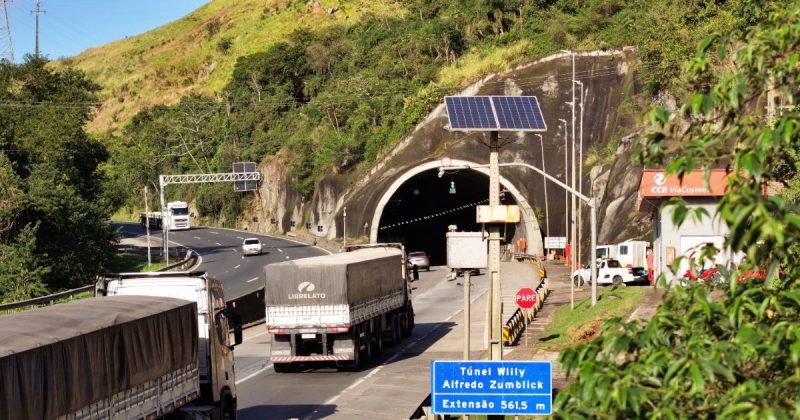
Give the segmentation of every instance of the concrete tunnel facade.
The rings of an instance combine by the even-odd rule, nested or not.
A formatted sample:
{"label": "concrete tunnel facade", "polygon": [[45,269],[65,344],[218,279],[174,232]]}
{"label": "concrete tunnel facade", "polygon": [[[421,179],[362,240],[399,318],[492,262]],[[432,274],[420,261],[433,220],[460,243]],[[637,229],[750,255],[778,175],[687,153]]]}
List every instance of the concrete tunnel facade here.
{"label": "concrete tunnel facade", "polygon": [[[438,170],[442,157],[450,157],[454,164],[485,165],[489,160],[488,137],[483,133],[449,132],[446,110],[442,102],[417,127],[367,170],[328,176],[319,183],[315,194],[308,206],[288,203],[286,209],[296,209],[279,215],[284,232],[290,230],[289,221],[301,219],[297,215],[304,207],[310,211],[303,219],[318,227],[313,235],[330,239],[341,238],[345,230],[344,208],[347,208],[346,227],[348,243],[380,240],[381,236],[381,221],[394,194],[427,171]],[[525,163],[542,168],[563,182],[566,178],[565,156],[567,139],[557,123],[559,118],[569,118],[569,107],[565,102],[571,99],[571,60],[568,54],[556,54],[510,70],[487,76],[456,95],[536,95],[549,128],[540,141],[535,134],[512,132],[500,133],[501,149],[499,159],[501,163]],[[585,105],[584,140],[585,157],[593,147],[605,147],[626,123],[626,114],[620,112],[620,104],[630,99],[636,90],[635,76],[630,69],[637,58],[631,49],[577,54],[577,70],[590,94]],[[544,177],[525,167],[505,167],[500,170],[501,182],[520,209],[522,218],[513,237],[505,237],[508,243],[522,236],[527,240],[529,253],[543,255],[543,238],[549,230],[550,236],[566,236],[565,191],[553,183],[545,183]],[[584,192],[596,189],[595,175],[588,166],[581,181]],[[601,201],[627,192],[615,193],[617,186],[609,181],[607,192],[594,190],[594,195]],[[545,206],[545,184],[549,198],[549,220],[539,220],[536,215],[543,215]],[[446,231],[430,233],[444,237]],[[584,238],[588,238],[588,227],[584,232]],[[476,169],[486,175],[488,170]],[[488,187],[483,196],[488,199]],[[620,171],[631,165],[624,164]]]}
{"label": "concrete tunnel facade", "polygon": [[[517,187],[507,179],[501,176],[500,181],[501,185],[507,189],[516,202],[520,209],[521,217],[522,232],[520,236],[524,236],[529,246],[529,252],[535,255],[542,255],[544,251],[541,231],[533,209]],[[406,171],[399,176],[389,186],[378,202],[370,224],[369,237],[370,242],[378,242],[380,224],[386,205],[398,189],[417,175],[423,172],[441,167],[441,161],[430,161],[418,165]],[[481,165],[476,162],[458,159],[452,159],[452,166],[466,166]],[[471,170],[485,175],[488,181],[489,172],[488,168],[477,168]],[[444,235],[445,231],[439,234]],[[485,195],[488,196],[488,190]]]}

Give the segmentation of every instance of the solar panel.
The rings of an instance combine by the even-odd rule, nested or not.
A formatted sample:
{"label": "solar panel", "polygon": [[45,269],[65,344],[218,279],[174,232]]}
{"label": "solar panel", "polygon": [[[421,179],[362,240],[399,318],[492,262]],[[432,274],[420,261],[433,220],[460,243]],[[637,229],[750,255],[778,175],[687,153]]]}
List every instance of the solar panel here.
{"label": "solar panel", "polygon": [[532,96],[447,96],[445,100],[451,130],[468,131],[545,131],[547,128],[536,97]]}
{"label": "solar panel", "polygon": [[450,96],[445,98],[445,102],[450,122],[451,129],[476,131],[483,130],[497,130],[498,126],[496,120],[492,107],[490,97],[486,96]]}
{"label": "solar panel", "polygon": [[522,130],[526,131],[541,130],[547,130],[536,96],[494,96],[491,98],[497,116],[498,126],[500,130]]}

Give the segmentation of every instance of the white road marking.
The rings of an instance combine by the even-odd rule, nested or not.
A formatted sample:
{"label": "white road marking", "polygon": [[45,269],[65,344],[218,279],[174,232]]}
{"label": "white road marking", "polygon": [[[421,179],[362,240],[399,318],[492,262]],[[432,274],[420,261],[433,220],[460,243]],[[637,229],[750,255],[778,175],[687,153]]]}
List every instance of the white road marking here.
{"label": "white road marking", "polygon": [[[332,404],[349,391],[355,388],[374,375],[383,368],[398,358],[409,349],[433,333],[460,313],[461,313],[462,309],[456,311],[445,320],[427,333],[405,346],[364,377],[358,380],[343,390],[338,394],[332,397],[323,403],[323,405],[328,405]],[[483,296],[488,290],[488,289],[471,299],[471,303],[474,303],[479,298]],[[304,419],[310,419],[314,416],[309,416]]]}
{"label": "white road marking", "polygon": [[259,279],[258,277],[245,281],[248,283],[255,281]]}
{"label": "white road marking", "polygon": [[215,242],[216,245],[221,246],[222,244],[218,242]]}
{"label": "white road marking", "polygon": [[237,236],[237,239],[245,239],[241,236]]}
{"label": "white road marking", "polygon": [[290,259],[290,256],[287,255],[286,258],[287,260]]}
{"label": "white road marking", "polygon": [[272,367],[273,365],[270,363],[259,370],[243,378],[236,381],[236,385],[240,385],[239,384],[248,380],[258,375]]}
{"label": "white road marking", "polygon": [[278,251],[282,253],[283,252],[284,252],[282,249],[278,248]]}
{"label": "white road marking", "polygon": [[240,265],[236,265],[234,268],[234,269],[238,269],[241,265],[240,263]]}
{"label": "white road marking", "polygon": [[219,234],[219,232],[215,231],[210,231],[211,234]]}
{"label": "white road marking", "polygon": [[201,238],[197,236],[192,237],[198,240],[202,239]]}

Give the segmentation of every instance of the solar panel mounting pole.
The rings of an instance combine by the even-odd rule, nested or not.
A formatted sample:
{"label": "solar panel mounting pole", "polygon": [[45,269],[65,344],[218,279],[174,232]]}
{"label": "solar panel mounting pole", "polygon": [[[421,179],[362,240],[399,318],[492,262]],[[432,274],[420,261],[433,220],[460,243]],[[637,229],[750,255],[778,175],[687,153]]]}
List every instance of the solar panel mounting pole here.
{"label": "solar panel mounting pole", "polygon": [[[501,299],[500,270],[500,224],[489,224],[489,256],[488,261],[490,280],[491,323],[490,330],[490,360],[502,361],[502,322]],[[489,203],[490,207],[500,206],[499,191],[499,133],[495,131],[490,131],[490,164]]]}

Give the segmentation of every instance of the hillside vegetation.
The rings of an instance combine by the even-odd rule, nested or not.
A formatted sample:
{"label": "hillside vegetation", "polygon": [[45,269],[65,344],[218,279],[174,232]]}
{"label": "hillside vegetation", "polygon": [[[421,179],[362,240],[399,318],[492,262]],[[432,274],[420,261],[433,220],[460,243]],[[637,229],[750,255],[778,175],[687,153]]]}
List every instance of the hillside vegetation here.
{"label": "hillside vegetation", "polygon": [[100,97],[103,103],[89,128],[92,132],[118,128],[144,107],[156,104],[172,104],[191,92],[211,94],[220,92],[230,78],[237,58],[263,50],[288,36],[294,30],[302,27],[320,29],[334,25],[347,26],[355,24],[366,13],[378,16],[402,16],[403,10],[397,3],[377,1],[320,1],[308,2],[284,0],[214,0],[179,20],[145,33],[92,49],[56,64],[72,66],[85,71],[88,76],[103,87]]}
{"label": "hillside vegetation", "polygon": [[[647,95],[669,89],[680,96],[677,83],[681,63],[695,51],[693,45],[709,32],[726,32],[756,18],[760,9],[746,1],[695,1],[680,5],[666,0],[646,1],[594,0],[578,3],[571,1],[410,1],[359,3],[363,8],[345,4],[343,10],[363,10],[357,19],[330,18],[334,15],[309,9],[306,3],[288,2],[268,10],[266,17],[277,26],[294,29],[280,31],[280,39],[270,39],[259,52],[238,56],[222,86],[210,78],[174,105],[145,107],[125,125],[121,137],[109,139],[113,160],[111,167],[130,206],[137,204],[140,187],[160,173],[227,171],[234,160],[263,161],[279,155],[292,175],[295,189],[311,199],[317,181],[327,174],[348,173],[367,167],[391,147],[441,102],[444,95],[454,93],[484,75],[554,53],[561,49],[586,50],[634,45],[642,56],[641,81]],[[202,186],[193,191],[180,190],[181,197],[195,197],[201,214],[216,218],[224,214],[229,221],[239,214],[239,198],[222,186]],[[201,8],[204,17],[211,9],[224,10],[225,1]],[[318,20],[321,12],[326,25],[307,25],[302,22]],[[176,48],[191,48],[175,41],[162,55]],[[150,98],[164,98],[164,91],[148,92]],[[187,75],[165,77],[175,83]],[[191,90],[177,86],[174,95]],[[190,27],[202,33],[202,23]],[[206,50],[217,48],[206,41]]]}

